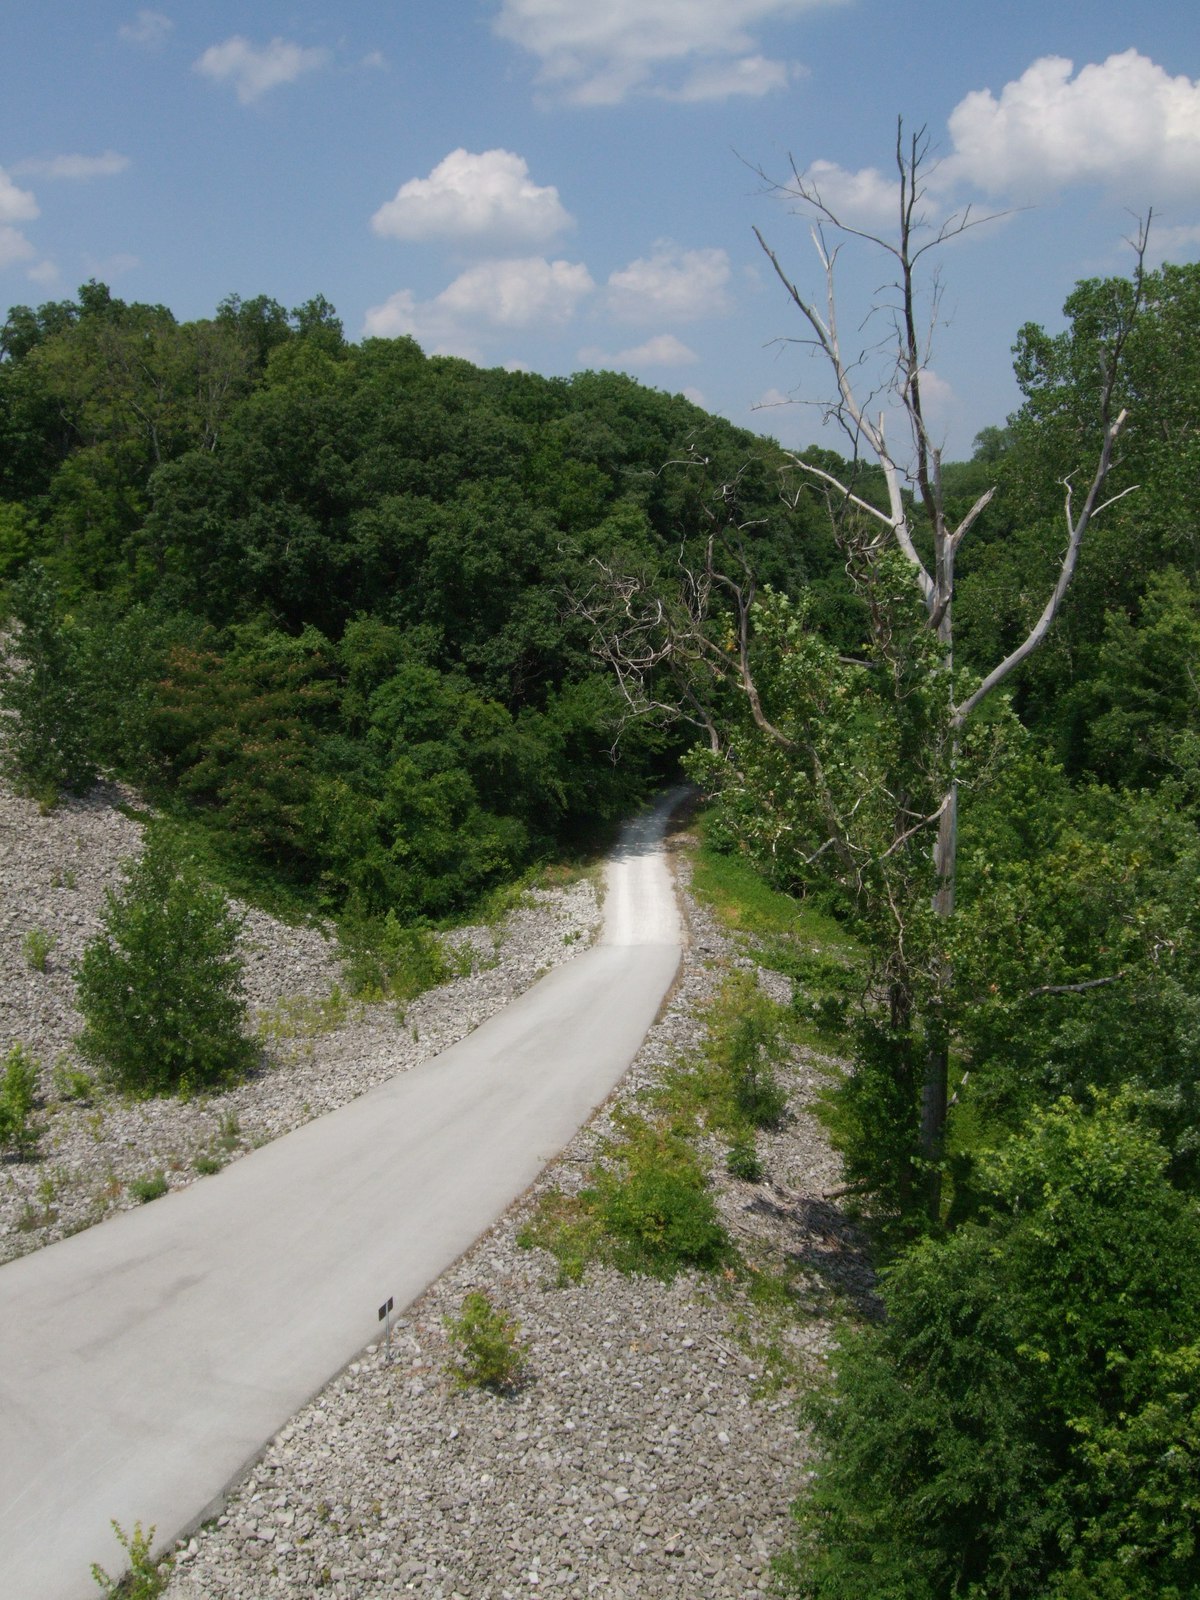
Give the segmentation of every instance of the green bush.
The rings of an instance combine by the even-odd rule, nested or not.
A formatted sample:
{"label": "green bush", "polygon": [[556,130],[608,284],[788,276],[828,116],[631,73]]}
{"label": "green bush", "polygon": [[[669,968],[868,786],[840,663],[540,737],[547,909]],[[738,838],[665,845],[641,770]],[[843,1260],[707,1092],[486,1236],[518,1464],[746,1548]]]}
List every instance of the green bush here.
{"label": "green bush", "polygon": [[20,1159],[27,1159],[36,1150],[41,1130],[31,1120],[35,1102],[38,1062],[20,1043],[15,1043],[5,1057],[3,1075],[0,1079],[0,1148],[12,1148]]}
{"label": "green bush", "polygon": [[160,835],[151,831],[142,860],[126,867],[123,894],[108,893],[103,932],[86,947],[77,980],[78,1003],[86,1024],[77,1042],[81,1051],[116,1088],[136,1098],[171,1093],[193,1094],[235,1080],[253,1061],[256,1049],[244,1032],[246,1010],[242,987],[243,964],[237,950],[238,924],[221,892],[204,881],[191,861],[177,858]]}
{"label": "green bush", "polygon": [[746,1182],[758,1183],[764,1175],[763,1164],[757,1153],[753,1139],[747,1137],[736,1141],[730,1146],[726,1158],[726,1170],[732,1176]]}
{"label": "green bush", "polygon": [[369,1002],[390,999],[404,1005],[426,991],[447,981],[454,973],[435,934],[422,925],[403,925],[392,910],[384,918],[358,921],[347,925],[342,931],[343,956],[348,987],[355,998]]}
{"label": "green bush", "polygon": [[886,1322],[846,1337],[836,1360],[837,1384],[806,1407],[826,1450],[810,1492],[797,1504],[798,1540],[782,1571],[788,1592],[818,1600],[932,1600],[941,1596],[980,1600],[1183,1600],[1200,1592],[1200,1232],[1196,1207],[1165,1178],[1165,1153],[1120,1103],[1100,1103],[1092,1114],[1063,1101],[982,1166],[991,1214],[942,1240],[927,1239],[910,1248],[885,1275]]}
{"label": "green bush", "polygon": [[593,1188],[582,1197],[609,1235],[611,1260],[622,1271],[643,1273],[669,1280],[686,1268],[713,1269],[727,1258],[729,1248],[703,1168],[690,1145],[667,1131],[631,1118],[626,1127],[630,1138],[614,1151],[615,1165],[598,1172]]}
{"label": "green bush", "polygon": [[161,1197],[167,1193],[169,1187],[165,1174],[161,1171],[147,1177],[131,1180],[128,1186],[130,1192],[140,1203],[144,1204]]}
{"label": "green bush", "polygon": [[483,1291],[474,1291],[465,1296],[459,1317],[445,1319],[449,1338],[455,1353],[448,1371],[452,1382],[458,1388],[479,1387],[501,1392],[512,1389],[519,1383],[525,1366],[527,1347],[521,1343],[519,1323],[496,1307]]}
{"label": "green bush", "polygon": [[0,718],[0,764],[21,790],[52,806],[61,790],[84,791],[95,778],[89,697],[81,634],[70,618],[59,619],[55,592],[41,567],[32,565],[13,588],[13,616],[20,625],[9,647],[10,661],[0,669],[0,707],[15,715]]}

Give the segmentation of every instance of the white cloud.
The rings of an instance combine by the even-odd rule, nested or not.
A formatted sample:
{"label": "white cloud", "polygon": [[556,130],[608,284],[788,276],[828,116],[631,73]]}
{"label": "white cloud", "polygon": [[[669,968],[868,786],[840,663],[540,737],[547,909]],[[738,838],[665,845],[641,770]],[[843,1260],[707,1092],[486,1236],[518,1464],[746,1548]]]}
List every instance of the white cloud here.
{"label": "white cloud", "polygon": [[366,68],[386,70],[388,63],[382,51],[376,49],[363,56],[360,65]]}
{"label": "white cloud", "polygon": [[389,337],[410,333],[427,348],[476,358],[477,340],[492,331],[537,329],[569,322],[584,299],[596,288],[584,264],[530,257],[484,261],[466,270],[431,301],[418,301],[409,289],[400,290],[367,312],[363,328],[366,336]]}
{"label": "white cloud", "polygon": [[570,320],[582,300],[596,288],[585,265],[561,260],[549,261],[542,257],[486,261],[463,272],[437,299],[438,306],[457,319],[481,320],[507,328],[525,328],[548,323],[561,325]]}
{"label": "white cloud", "polygon": [[640,258],[609,276],[607,299],[611,312],[623,321],[693,320],[724,313],[730,308],[727,287],[731,275],[728,255],[724,250],[713,248],[682,251],[668,241],[657,242],[650,258]]}
{"label": "white cloud", "polygon": [[853,226],[873,229],[897,222],[899,214],[899,185],[893,176],[886,176],[873,167],[850,171],[826,160],[815,160],[804,172],[805,179],[819,194],[824,204],[838,217]]}
{"label": "white cloud", "polygon": [[30,259],[36,254],[35,248],[15,224],[37,219],[40,210],[32,192],[19,188],[4,169],[0,166],[0,269]]}
{"label": "white cloud", "polygon": [[164,43],[174,26],[172,20],[163,14],[149,9],[141,9],[132,23],[122,25],[118,30],[118,35],[124,42],[148,49],[158,48]]}
{"label": "white cloud", "polygon": [[1200,197],[1200,82],[1172,76],[1133,48],[1073,73],[1073,62],[1052,55],[1036,60],[1019,79],[1004,86],[997,99],[988,88],[966,95],[948,119],[954,151],[945,164],[946,176],[964,179],[992,194],[1020,198],[1050,193],[1073,183],[1094,183],[1141,208],[1166,196]]}
{"label": "white cloud", "polygon": [[[594,0],[504,0],[494,28],[498,34],[531,52],[542,63],[538,81],[576,104],[616,104],[635,90],[653,90],[686,99],[705,99],[737,93],[763,94],[786,83],[789,69],[760,55],[752,29],[760,25],[791,20],[821,6],[845,3],[841,0],[608,0],[601,6]],[[681,86],[661,82],[661,73],[690,69]]]}
{"label": "white cloud", "polygon": [[9,224],[36,219],[40,213],[38,205],[32,192],[21,189],[14,183],[4,168],[0,167],[0,224]]}
{"label": "white cloud", "polygon": [[447,155],[425,179],[411,179],[373,215],[371,225],[376,234],[412,241],[438,238],[460,242],[476,240],[513,245],[544,245],[574,222],[561,203],[556,187],[534,185],[523,157],[499,148],[476,154],[460,148]]}
{"label": "white cloud", "polygon": [[242,36],[236,35],[221,43],[210,47],[194,63],[194,69],[218,82],[233,82],[240,103],[249,104],[277,86],[295,81],[304,74],[322,66],[329,57],[325,49],[304,47],[277,37],[259,48]]}
{"label": "white cloud", "polygon": [[55,263],[49,259],[44,259],[33,267],[29,268],[26,275],[29,280],[42,285],[47,285],[58,281],[60,275],[59,270]]}
{"label": "white cloud", "polygon": [[123,172],[130,164],[129,158],[110,149],[98,156],[67,154],[45,159],[30,159],[17,164],[12,170],[24,174],[37,175],[52,179],[86,180],[94,177],[111,176]]}
{"label": "white cloud", "polygon": [[652,337],[639,345],[612,355],[597,347],[585,347],[578,352],[577,358],[581,365],[597,368],[629,368],[640,369],[656,366],[675,366],[693,364],[699,359],[697,354],[671,333]]}
{"label": "white cloud", "polygon": [[29,240],[17,229],[7,225],[0,225],[0,269],[31,258],[37,253]]}
{"label": "white cloud", "polygon": [[795,405],[795,399],[776,387],[771,387],[765,391],[753,405],[751,410],[767,409]]}
{"label": "white cloud", "polygon": [[696,69],[678,89],[664,88],[658,91],[661,97],[687,103],[724,99],[737,95],[759,97],[786,88],[792,75],[787,63],[769,60],[759,54],[739,59],[707,64]]}

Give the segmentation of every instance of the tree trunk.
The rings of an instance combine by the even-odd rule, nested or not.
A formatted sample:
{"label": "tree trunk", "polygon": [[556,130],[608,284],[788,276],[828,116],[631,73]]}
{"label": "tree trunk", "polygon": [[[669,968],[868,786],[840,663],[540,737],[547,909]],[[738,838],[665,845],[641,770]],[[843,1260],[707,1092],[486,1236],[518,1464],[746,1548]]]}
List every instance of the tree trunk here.
{"label": "tree trunk", "polygon": [[[936,991],[930,1006],[926,1028],[926,1053],[918,1147],[925,1170],[926,1209],[932,1222],[940,1216],[944,1143],[948,1093],[949,1022],[945,1008],[954,976],[944,949],[937,951]],[[947,923],[954,910],[957,845],[957,784],[953,780],[941,815],[934,852],[936,883],[933,905],[936,918]]]}

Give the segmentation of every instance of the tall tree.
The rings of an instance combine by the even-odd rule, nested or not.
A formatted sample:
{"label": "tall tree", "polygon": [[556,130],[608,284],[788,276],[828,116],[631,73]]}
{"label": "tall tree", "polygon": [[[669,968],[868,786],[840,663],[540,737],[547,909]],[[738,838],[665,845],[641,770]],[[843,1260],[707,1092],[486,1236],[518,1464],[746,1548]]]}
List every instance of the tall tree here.
{"label": "tall tree", "polygon": [[[809,220],[825,287],[822,304],[801,290],[761,233],[755,234],[805,327],[800,340],[822,358],[833,392],[820,403],[847,438],[850,468],[814,452],[789,456],[785,495],[798,514],[817,491],[824,499],[836,543],[858,601],[861,648],[845,655],[814,636],[811,612],[760,592],[736,482],[720,484],[709,512],[710,530],[700,567],[690,567],[670,604],[637,579],[613,583],[592,611],[600,651],[618,666],[629,699],[640,708],[663,699],[653,684],[665,666],[708,735],[712,756],[700,766],[708,783],[725,789],[760,842],[809,868],[817,862],[850,894],[875,939],[889,1004],[885,1025],[866,1054],[880,1065],[878,1089],[897,1118],[918,1078],[912,1157],[896,1182],[896,1198],[905,1207],[918,1171],[929,1215],[939,1213],[954,986],[950,926],[955,904],[960,780],[974,724],[987,699],[1043,644],[1071,585],[1090,524],[1109,505],[1104,488],[1128,413],[1115,402],[1125,351],[1142,305],[1144,234],[1137,239],[1135,275],[1096,352],[1101,378],[1092,395],[1084,482],[1065,478],[1057,569],[1040,612],[1019,639],[979,677],[958,671],[954,656],[955,563],[960,547],[993,498],[989,487],[953,516],[925,393],[938,291],[928,272],[936,252],[980,222],[967,211],[929,221],[929,144],[924,129],[908,137],[900,126],[895,149],[898,222],[895,238],[865,232],[841,215],[801,171],[776,188]],[[839,323],[835,264],[846,240],[882,254],[895,277],[866,317],[853,324],[882,329],[873,350],[846,346]],[[740,729],[731,693],[751,725]]]}

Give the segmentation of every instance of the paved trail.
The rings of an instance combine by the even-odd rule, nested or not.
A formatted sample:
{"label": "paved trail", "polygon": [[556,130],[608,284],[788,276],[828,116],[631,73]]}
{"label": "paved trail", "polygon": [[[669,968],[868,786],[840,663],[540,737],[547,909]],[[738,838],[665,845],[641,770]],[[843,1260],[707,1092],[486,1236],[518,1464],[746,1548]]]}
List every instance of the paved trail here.
{"label": "paved trail", "polygon": [[95,1594],[89,1564],[118,1565],[109,1521],[156,1523],[159,1543],[197,1524],[241,1470],[295,1411],[377,1334],[376,1307],[393,1295],[397,1310],[411,1302],[517,1198],[622,1077],[679,967],[681,930],[660,841],[671,800],[630,826],[609,862],[603,939],[442,1055],[193,1185],[0,1268],[0,1597],[8,1600],[82,1600]]}

